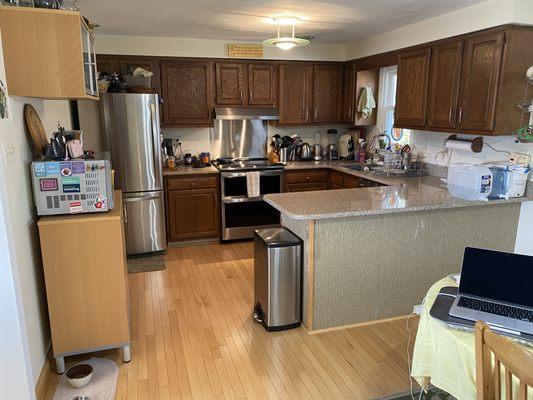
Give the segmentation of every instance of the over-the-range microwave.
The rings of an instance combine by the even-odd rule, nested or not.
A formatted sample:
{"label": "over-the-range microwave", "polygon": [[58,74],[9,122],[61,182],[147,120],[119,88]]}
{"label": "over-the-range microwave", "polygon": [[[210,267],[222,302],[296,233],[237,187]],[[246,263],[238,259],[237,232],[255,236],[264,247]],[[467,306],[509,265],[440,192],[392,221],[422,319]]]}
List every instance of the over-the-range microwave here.
{"label": "over-the-range microwave", "polygon": [[38,215],[50,215],[84,213],[101,212],[112,210],[114,205],[111,162],[108,152],[97,153],[95,158],[75,159],[62,161],[43,159],[33,161],[31,165],[31,172],[35,205]]}

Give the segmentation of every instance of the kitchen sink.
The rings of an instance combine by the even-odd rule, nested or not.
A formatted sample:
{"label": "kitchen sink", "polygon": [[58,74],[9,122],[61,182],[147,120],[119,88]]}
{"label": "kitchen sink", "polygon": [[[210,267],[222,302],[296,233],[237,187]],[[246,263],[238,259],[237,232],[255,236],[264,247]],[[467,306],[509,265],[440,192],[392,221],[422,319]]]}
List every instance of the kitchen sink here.
{"label": "kitchen sink", "polygon": [[363,171],[372,172],[373,170],[376,166],[374,165],[357,164],[353,164],[353,165],[344,166],[345,168],[357,171]]}

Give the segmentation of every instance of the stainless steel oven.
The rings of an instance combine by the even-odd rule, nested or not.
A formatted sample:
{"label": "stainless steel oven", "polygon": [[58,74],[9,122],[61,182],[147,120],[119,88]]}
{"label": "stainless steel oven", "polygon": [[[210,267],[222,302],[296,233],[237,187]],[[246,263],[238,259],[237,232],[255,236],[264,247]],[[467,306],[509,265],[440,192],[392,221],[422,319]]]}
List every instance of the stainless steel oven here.
{"label": "stainless steel oven", "polygon": [[221,181],[221,196],[222,204],[221,208],[222,236],[223,241],[240,239],[253,238],[253,234],[254,230],[269,227],[278,226],[280,223],[280,212],[268,204],[263,200],[263,196],[270,193],[281,193],[283,186],[283,169],[265,169],[257,171],[260,173],[260,197],[249,198],[247,195],[247,182],[246,171],[221,171],[220,177]]}

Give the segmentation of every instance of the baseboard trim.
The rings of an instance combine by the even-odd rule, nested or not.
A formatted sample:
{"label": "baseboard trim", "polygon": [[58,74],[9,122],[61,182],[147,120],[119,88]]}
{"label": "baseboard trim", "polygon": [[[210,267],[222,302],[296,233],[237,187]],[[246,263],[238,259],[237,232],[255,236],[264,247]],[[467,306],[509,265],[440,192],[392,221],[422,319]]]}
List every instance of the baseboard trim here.
{"label": "baseboard trim", "polygon": [[55,372],[52,371],[52,364],[50,356],[50,352],[48,352],[44,363],[42,368],[35,386],[35,394],[37,400],[44,400],[46,395],[47,383],[51,374]]}
{"label": "baseboard trim", "polygon": [[368,321],[352,324],[320,329],[309,331],[308,332],[309,335],[321,334],[324,333],[360,327],[384,323],[396,321],[403,320],[407,319],[410,315],[401,315],[403,316],[392,317],[383,319]]}

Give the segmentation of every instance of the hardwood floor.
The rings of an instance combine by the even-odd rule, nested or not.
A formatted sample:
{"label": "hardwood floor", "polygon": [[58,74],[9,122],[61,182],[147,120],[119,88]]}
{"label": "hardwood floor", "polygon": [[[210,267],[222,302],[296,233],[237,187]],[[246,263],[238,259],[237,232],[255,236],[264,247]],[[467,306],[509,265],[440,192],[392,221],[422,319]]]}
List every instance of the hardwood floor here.
{"label": "hardwood floor", "polygon": [[[122,363],[119,351],[102,352],[98,355],[115,359],[121,369],[116,399],[139,400],[154,399],[371,399],[408,390],[409,384],[407,362],[407,335],[405,319],[309,336],[304,328],[276,333],[268,333],[251,319],[253,299],[253,247],[251,243],[238,243],[226,245],[213,244],[169,249],[167,253],[167,270],[129,275],[131,311],[132,361],[126,365]],[[51,400],[59,378],[51,373],[46,398]],[[414,318],[410,323],[414,338],[418,322]],[[68,365],[91,355],[67,359]]]}

